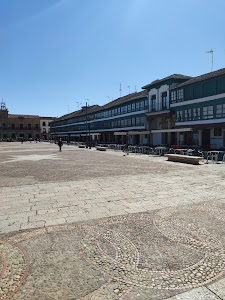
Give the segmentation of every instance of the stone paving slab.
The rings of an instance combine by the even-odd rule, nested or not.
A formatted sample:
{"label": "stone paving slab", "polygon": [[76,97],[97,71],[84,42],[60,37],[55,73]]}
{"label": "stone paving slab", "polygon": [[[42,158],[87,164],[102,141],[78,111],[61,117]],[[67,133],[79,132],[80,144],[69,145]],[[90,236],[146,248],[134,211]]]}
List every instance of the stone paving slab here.
{"label": "stone paving slab", "polygon": [[211,202],[162,209],[144,213],[131,214],[124,216],[117,216],[77,223],[54,226],[1,235],[0,246],[0,295],[1,299],[8,299],[12,297],[16,299],[150,299],[160,300],[172,297],[171,300],[180,299],[223,299],[223,294],[224,279],[218,282],[214,280],[223,278],[225,271],[225,229],[223,225],[225,213],[225,203]]}
{"label": "stone paving slab", "polygon": [[121,152],[110,151],[101,152],[64,145],[62,154],[54,144],[32,143],[16,144],[0,143],[0,299],[72,299],[88,300],[123,299],[159,300],[168,299],[225,299],[224,266],[224,258],[225,234],[224,230],[225,180],[225,164],[213,164],[194,166],[167,162],[165,158],[137,154],[126,156]]}
{"label": "stone paving slab", "polygon": [[220,299],[225,299],[225,280],[224,278],[222,279],[217,281],[207,286],[208,289],[220,297]]}
{"label": "stone paving slab", "polygon": [[205,287],[201,287],[188,292],[183,293],[182,295],[178,295],[170,298],[167,300],[221,300],[221,298],[217,296],[206,288]]}

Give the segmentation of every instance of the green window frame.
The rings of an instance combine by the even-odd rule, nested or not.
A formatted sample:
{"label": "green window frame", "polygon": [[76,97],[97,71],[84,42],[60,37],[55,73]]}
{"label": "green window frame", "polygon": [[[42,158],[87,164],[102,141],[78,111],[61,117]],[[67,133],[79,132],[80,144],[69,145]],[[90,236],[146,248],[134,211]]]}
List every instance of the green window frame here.
{"label": "green window frame", "polygon": [[184,99],[184,90],[183,89],[179,89],[178,91],[177,89],[177,100],[181,100]]}
{"label": "green window frame", "polygon": [[225,104],[220,104],[216,105],[216,118],[221,118],[225,117]]}
{"label": "green window frame", "polygon": [[156,95],[152,95],[151,98],[152,106],[152,110],[153,112],[156,111]]}
{"label": "green window frame", "polygon": [[200,108],[193,108],[193,120],[199,120],[200,118]]}
{"label": "green window frame", "polygon": [[183,112],[184,111],[180,110],[176,112],[176,121],[179,122],[183,121]]}
{"label": "green window frame", "polygon": [[162,101],[162,108],[165,109],[167,108],[167,92],[163,92],[161,95]]}
{"label": "green window frame", "polygon": [[187,121],[191,120],[191,109],[187,109],[185,110],[184,111],[184,117],[185,121]]}
{"label": "green window frame", "polygon": [[213,119],[213,106],[205,106],[207,107],[203,107],[202,116],[203,114],[203,119]]}
{"label": "green window frame", "polygon": [[171,103],[175,103],[177,98],[176,97],[176,91],[171,91]]}

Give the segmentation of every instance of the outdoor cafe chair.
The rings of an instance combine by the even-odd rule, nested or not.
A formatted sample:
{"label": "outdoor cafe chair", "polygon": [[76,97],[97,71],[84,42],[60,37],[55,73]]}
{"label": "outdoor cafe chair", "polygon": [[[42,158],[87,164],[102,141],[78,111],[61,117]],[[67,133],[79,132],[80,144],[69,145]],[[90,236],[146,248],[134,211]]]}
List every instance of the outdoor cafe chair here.
{"label": "outdoor cafe chair", "polygon": [[225,163],[225,154],[224,152],[222,159],[222,163]]}

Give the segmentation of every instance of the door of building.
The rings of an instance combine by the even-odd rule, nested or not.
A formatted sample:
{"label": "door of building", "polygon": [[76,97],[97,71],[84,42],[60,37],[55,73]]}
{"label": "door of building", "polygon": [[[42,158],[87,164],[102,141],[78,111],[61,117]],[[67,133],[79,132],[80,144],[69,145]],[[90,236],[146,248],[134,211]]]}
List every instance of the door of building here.
{"label": "door of building", "polygon": [[225,131],[223,131],[223,147],[225,147]]}
{"label": "door of building", "polygon": [[209,150],[210,148],[210,129],[204,129],[202,132],[202,148],[205,150]]}
{"label": "door of building", "polygon": [[171,145],[176,145],[176,141],[177,139],[176,134],[177,133],[173,132],[171,134]]}
{"label": "door of building", "polygon": [[169,133],[166,132],[162,133],[162,143],[163,145],[167,145],[168,143],[168,134]]}
{"label": "door of building", "polygon": [[185,132],[184,135],[184,144],[187,145],[192,145],[193,143],[193,133],[191,132]]}
{"label": "door of building", "polygon": [[134,140],[135,140],[134,144],[137,145],[141,144],[140,143],[140,135],[136,134],[138,135],[134,135]]}

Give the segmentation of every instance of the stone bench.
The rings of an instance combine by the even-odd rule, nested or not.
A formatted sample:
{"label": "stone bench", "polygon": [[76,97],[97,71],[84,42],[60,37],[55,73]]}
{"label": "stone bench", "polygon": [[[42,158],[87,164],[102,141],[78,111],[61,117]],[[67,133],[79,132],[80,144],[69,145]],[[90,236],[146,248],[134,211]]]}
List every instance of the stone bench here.
{"label": "stone bench", "polygon": [[168,158],[168,161],[180,162],[185,163],[191,164],[198,165],[201,160],[205,160],[204,159],[203,157],[193,156],[184,155],[174,154],[165,154],[164,156]]}
{"label": "stone bench", "polygon": [[105,151],[109,148],[105,147],[99,147],[101,146],[97,147],[96,146],[96,150],[103,151]]}

